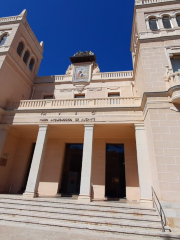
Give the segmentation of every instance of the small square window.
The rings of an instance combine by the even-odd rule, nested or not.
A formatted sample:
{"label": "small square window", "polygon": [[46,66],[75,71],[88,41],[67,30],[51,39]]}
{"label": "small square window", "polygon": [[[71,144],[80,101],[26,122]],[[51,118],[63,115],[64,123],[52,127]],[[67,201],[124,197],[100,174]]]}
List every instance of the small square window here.
{"label": "small square window", "polygon": [[77,94],[73,97],[78,98],[85,98],[85,94]]}
{"label": "small square window", "polygon": [[112,98],[115,97],[120,97],[120,93],[108,93],[108,97]]}
{"label": "small square window", "polygon": [[46,95],[42,97],[44,98],[42,99],[53,99],[53,95]]}

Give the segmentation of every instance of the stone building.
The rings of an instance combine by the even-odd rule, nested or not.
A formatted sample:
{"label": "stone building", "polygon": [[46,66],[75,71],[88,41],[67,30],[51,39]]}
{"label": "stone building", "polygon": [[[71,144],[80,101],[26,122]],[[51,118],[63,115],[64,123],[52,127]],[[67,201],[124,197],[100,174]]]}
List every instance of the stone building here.
{"label": "stone building", "polygon": [[43,53],[43,42],[39,43],[28,23],[26,17],[26,9],[18,16],[0,18],[0,182],[0,193],[19,194],[30,197],[47,196],[45,197],[66,196],[76,197],[80,201],[125,199],[130,202],[152,203],[152,186],[158,196],[169,220],[173,220],[173,224],[178,226],[180,213],[180,85],[180,2],[171,0],[148,0],[142,1],[136,0],[135,4],[132,33],[131,48],[133,63],[133,70],[126,72],[101,72],[94,53],[90,52],[79,52],[70,58],[71,63],[64,75],[37,77]]}

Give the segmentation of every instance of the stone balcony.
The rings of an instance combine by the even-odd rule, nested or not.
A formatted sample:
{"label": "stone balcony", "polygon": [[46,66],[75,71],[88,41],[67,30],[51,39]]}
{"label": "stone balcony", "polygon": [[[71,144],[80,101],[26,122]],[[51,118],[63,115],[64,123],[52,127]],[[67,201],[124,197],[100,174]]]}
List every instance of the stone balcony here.
{"label": "stone balcony", "polygon": [[90,109],[119,108],[129,108],[140,107],[141,103],[141,97],[125,97],[127,98],[121,97],[115,97],[113,98],[92,98],[86,99],[88,98],[80,99],[67,99],[37,100],[25,100],[8,104],[7,108],[5,109],[10,110],[39,110],[37,109],[43,110],[64,109]]}
{"label": "stone balcony", "polygon": [[135,5],[142,5],[153,4],[157,4],[166,2],[179,1],[177,0],[136,0],[135,3]]}
{"label": "stone balcony", "polygon": [[173,103],[180,104],[180,72],[173,72],[173,70],[167,66],[166,69],[165,79],[166,85],[166,89],[168,90],[170,89],[172,93],[171,92],[172,97],[171,95],[172,101]]}
{"label": "stone balcony", "polygon": [[[92,74],[92,81],[107,80],[133,80],[133,71],[126,71],[122,72],[110,72],[96,73]],[[57,76],[52,76],[38,77],[35,79],[35,83],[37,84],[44,83],[52,83],[67,82],[72,82],[72,75],[55,75]]]}

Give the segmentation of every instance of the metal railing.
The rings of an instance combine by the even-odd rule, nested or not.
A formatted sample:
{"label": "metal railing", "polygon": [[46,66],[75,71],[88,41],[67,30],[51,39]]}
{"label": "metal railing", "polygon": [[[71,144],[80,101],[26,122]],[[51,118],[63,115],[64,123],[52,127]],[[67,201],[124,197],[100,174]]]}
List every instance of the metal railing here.
{"label": "metal railing", "polygon": [[[159,214],[161,219],[162,231],[163,232],[165,232],[166,228],[164,228],[168,225],[166,225],[167,223],[165,214],[160,202],[152,186],[152,194],[153,208],[154,206],[157,210]],[[170,229],[166,229],[169,230],[170,233],[171,231]]]}

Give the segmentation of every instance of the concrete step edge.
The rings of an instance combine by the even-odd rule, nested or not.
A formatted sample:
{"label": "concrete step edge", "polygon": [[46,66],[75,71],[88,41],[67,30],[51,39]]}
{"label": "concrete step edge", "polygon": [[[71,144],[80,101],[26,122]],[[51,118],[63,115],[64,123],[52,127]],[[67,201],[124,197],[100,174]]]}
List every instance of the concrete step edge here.
{"label": "concrete step edge", "polygon": [[86,219],[80,218],[79,220],[78,218],[76,219],[69,218],[63,217],[65,218],[58,216],[60,217],[51,216],[53,217],[49,216],[45,215],[45,216],[37,214],[33,215],[28,215],[27,213],[21,212],[23,213],[11,212],[0,212],[0,214],[7,215],[23,216],[24,217],[40,218],[50,220],[48,219],[55,220],[69,221],[73,222],[74,221],[84,223],[84,222],[88,224],[95,224],[110,225],[121,227],[120,226],[128,227],[141,228],[146,229],[150,229],[155,230],[153,229],[160,230],[161,230],[161,225],[160,223],[158,227],[157,224],[157,223],[150,226],[138,224],[133,221],[133,223],[115,223],[110,221],[108,222],[103,221],[103,219],[97,221],[90,218]]}
{"label": "concrete step edge", "polygon": [[62,204],[67,203],[65,204],[81,205],[91,206],[104,207],[124,208],[135,209],[147,210],[152,211],[156,211],[155,208],[147,207],[138,204],[136,207],[136,204],[122,203],[121,202],[115,203],[112,204],[112,202],[108,204],[104,202],[98,203],[100,204],[94,202],[88,203],[81,203],[76,201],[78,200],[73,200],[69,201],[60,199],[56,200],[56,198],[54,198],[50,200],[39,198],[33,198],[17,197],[4,197],[0,195],[0,200],[2,199],[19,200],[25,201],[48,202],[61,204],[62,202]]}
{"label": "concrete step edge", "polygon": [[[31,209],[17,208],[11,207],[13,208],[7,208],[10,209],[20,211],[18,210],[22,211],[25,210],[33,212],[34,211],[44,212],[53,214],[58,213],[56,214],[67,214],[71,215],[93,217],[106,218],[111,219],[111,218],[119,220],[125,219],[126,220],[140,221],[140,222],[144,221],[145,222],[149,221],[148,222],[152,221],[151,222],[159,223],[160,221],[159,217],[155,218],[139,217],[128,216],[125,214],[120,215],[122,216],[117,216],[101,215],[97,215],[97,212],[96,215],[90,214],[89,213],[85,214],[80,213],[74,212],[69,213],[66,211],[63,212],[64,209],[59,209],[57,213],[57,211],[56,212],[48,210],[42,209],[42,211],[41,211],[38,209]],[[3,207],[1,208],[1,205],[0,208],[1,209],[6,209]],[[82,212],[84,213],[84,211]]]}
{"label": "concrete step edge", "polygon": [[[100,227],[96,225],[85,225],[84,223],[84,226],[75,224],[71,224],[71,226],[69,226],[65,224],[60,224],[56,222],[49,224],[46,222],[42,222],[34,221],[33,225],[34,224],[38,224],[40,225],[51,226],[64,227],[73,228],[84,229],[97,231],[104,232],[112,232],[118,234],[138,235],[152,237],[158,238],[156,237],[161,237],[165,240],[167,236],[167,239],[180,239],[180,235],[171,233],[169,234],[160,232],[144,231],[134,231],[130,229],[124,228],[120,228],[117,230],[113,230],[108,228]],[[11,217],[2,218],[0,215],[0,220],[12,221],[13,222],[32,223],[27,219],[19,219]]]}
{"label": "concrete step edge", "polygon": [[[19,202],[17,201],[15,204],[17,205],[21,205],[38,206],[58,208],[62,207],[64,208],[78,210],[76,209],[90,211],[108,212],[112,212],[114,209],[115,208],[109,209],[105,209],[93,208],[93,206],[89,206],[83,205],[83,208],[81,205],[81,208],[77,208],[77,204],[75,208],[71,205],[64,203],[64,205],[56,205],[49,203],[49,202],[44,205],[37,204],[37,202],[35,202],[28,204],[24,204],[24,202],[23,201]],[[146,212],[142,211],[141,213],[141,209],[131,209],[121,208],[117,210],[116,211],[116,208],[114,213],[120,213],[133,214],[137,213],[134,211],[139,211],[140,213],[138,214],[143,215],[154,216],[158,216],[158,214],[155,210],[155,212]],[[1,201],[0,200],[0,204],[14,204],[14,203],[15,202]],[[69,205],[67,206],[65,208],[65,205]]]}

